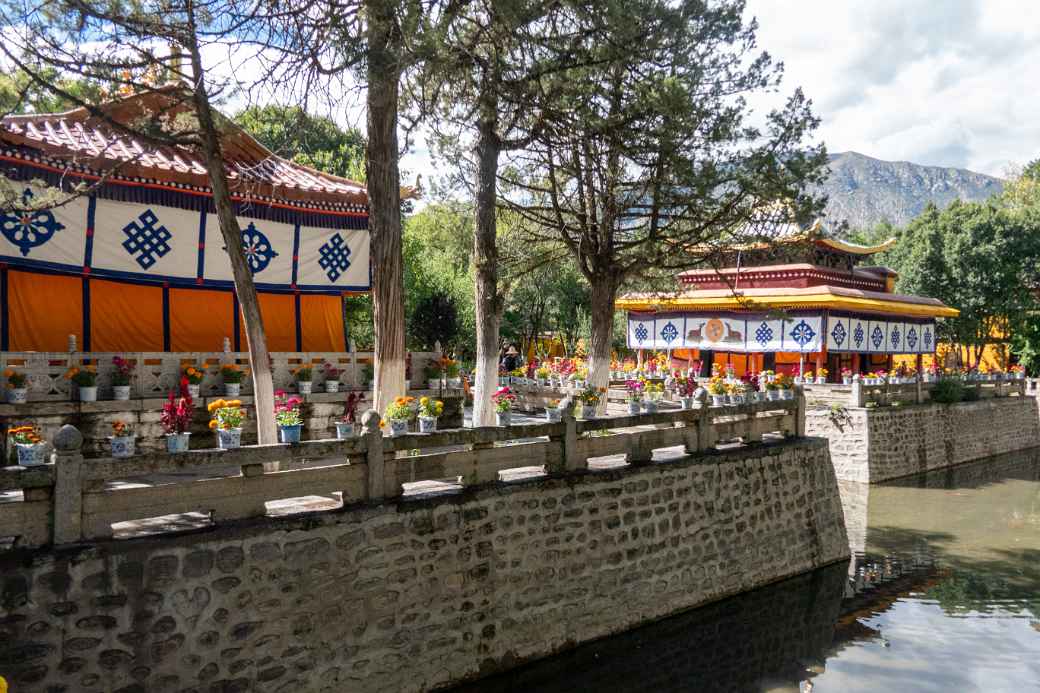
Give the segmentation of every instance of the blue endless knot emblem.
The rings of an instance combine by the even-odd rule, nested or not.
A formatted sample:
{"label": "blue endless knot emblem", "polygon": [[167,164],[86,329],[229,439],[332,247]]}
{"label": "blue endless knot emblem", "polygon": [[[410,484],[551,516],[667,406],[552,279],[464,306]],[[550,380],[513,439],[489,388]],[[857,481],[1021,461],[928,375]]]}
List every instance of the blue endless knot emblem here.
{"label": "blue endless knot emblem", "polygon": [[669,344],[678,337],[679,333],[673,322],[668,322],[662,330],[661,333],[661,337]]}
{"label": "blue endless knot emblem", "polygon": [[915,349],[918,338],[916,328],[910,327],[906,334],[906,341],[908,345],[911,350]]}
{"label": "blue endless knot emblem", "polygon": [[[53,213],[49,210],[35,210],[37,211],[10,212],[0,215],[0,232],[13,244],[18,247],[23,256],[27,256],[31,249],[42,245],[51,239],[56,232],[63,230],[65,226],[57,221]],[[22,194],[22,205],[28,207],[34,192],[27,188]]]}
{"label": "blue endless knot emblem", "polygon": [[762,322],[760,326],[756,329],[755,336],[756,341],[763,347],[764,347],[773,339],[774,335],[772,328],[765,322]]}
{"label": "blue endless knot emblem", "polygon": [[171,247],[168,242],[172,238],[172,234],[161,224],[152,210],[148,209],[139,216],[137,220],[131,222],[122,229],[128,238],[121,245],[135,259],[142,269],[149,269],[161,258],[171,251]]}
{"label": "blue endless knot emblem", "polygon": [[634,331],[634,334],[637,340],[637,342],[641,344],[643,342],[649,337],[649,333],[644,323],[639,323]]}
{"label": "blue endless knot emblem", "polygon": [[932,334],[929,328],[926,327],[924,334],[923,341],[924,351],[931,351],[932,347]]}
{"label": "blue endless knot emblem", "polygon": [[272,259],[279,255],[273,249],[267,237],[250,222],[247,228],[242,231],[242,242],[247,261],[253,274],[263,271],[269,264]]}
{"label": "blue endless knot emblem", "polygon": [[835,343],[838,347],[842,346],[847,337],[847,332],[843,325],[839,321],[832,330],[831,335]]}
{"label": "blue endless knot emblem", "polygon": [[319,265],[326,273],[330,281],[335,282],[351,265],[349,258],[351,251],[341,235],[337,233],[326,243],[319,248]]}
{"label": "blue endless knot emblem", "polygon": [[801,320],[793,329],[790,334],[791,338],[801,347],[803,347],[811,341],[815,337],[816,333],[805,320]]}
{"label": "blue endless knot emblem", "polygon": [[879,326],[875,326],[871,334],[871,340],[876,350],[880,347],[884,340],[884,336],[883,332]]}
{"label": "blue endless knot emblem", "polygon": [[898,349],[900,344],[900,332],[898,327],[894,326],[891,332],[890,339],[893,349]]}
{"label": "blue endless knot emblem", "polygon": [[857,325],[853,333],[853,337],[857,348],[861,346],[863,342],[865,334],[861,323],[857,322]]}

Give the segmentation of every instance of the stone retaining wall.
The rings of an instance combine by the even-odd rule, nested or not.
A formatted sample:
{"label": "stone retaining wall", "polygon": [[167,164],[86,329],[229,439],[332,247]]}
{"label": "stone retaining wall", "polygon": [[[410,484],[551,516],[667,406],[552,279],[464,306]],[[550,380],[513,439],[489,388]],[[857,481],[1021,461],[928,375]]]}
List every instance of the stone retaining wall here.
{"label": "stone retaining wall", "polygon": [[806,411],[806,435],[827,437],[837,478],[850,481],[875,482],[893,479],[1040,445],[1040,415],[1035,397],[1006,397],[947,405],[931,404],[876,408],[849,408],[841,411],[813,410]]}
{"label": "stone retaining wall", "polygon": [[539,479],[511,485],[468,488],[461,496],[348,508],[340,512],[258,520],[189,536],[101,543],[88,547],[0,554],[0,671],[18,692],[59,690],[112,693],[183,691],[420,691],[493,672],[847,558],[849,553],[836,480],[824,441],[803,440],[758,446],[669,463]]}

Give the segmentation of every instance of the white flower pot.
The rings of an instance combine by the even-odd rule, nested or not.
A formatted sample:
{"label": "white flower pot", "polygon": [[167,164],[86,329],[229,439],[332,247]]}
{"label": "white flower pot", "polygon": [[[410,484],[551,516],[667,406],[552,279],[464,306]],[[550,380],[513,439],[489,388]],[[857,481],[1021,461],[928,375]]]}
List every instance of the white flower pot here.
{"label": "white flower pot", "polygon": [[117,401],[128,401],[130,398],[130,385],[113,385],[113,399]]}
{"label": "white flower pot", "polygon": [[194,400],[196,400],[200,397],[201,391],[201,384],[191,384],[189,383],[187,387],[189,396]]}
{"label": "white flower pot", "polygon": [[628,401],[628,409],[629,415],[637,415],[641,413],[641,405],[639,401]]}
{"label": "white flower pot", "polygon": [[326,394],[327,393],[338,393],[340,389],[340,382],[337,380],[326,380],[324,384]]}
{"label": "white flower pot", "polygon": [[685,410],[694,409],[694,397],[680,397],[679,400],[680,401],[681,409]]}
{"label": "white flower pot", "polygon": [[408,432],[408,419],[391,419],[389,428],[391,437],[397,437]]}
{"label": "white flower pot", "polygon": [[221,449],[235,449],[241,447],[241,428],[227,429],[218,429],[217,430],[218,447]]}
{"label": "white flower pot", "polygon": [[27,404],[28,389],[23,387],[24,388],[12,388],[8,389],[7,400],[10,404]]}
{"label": "white flower pot", "polygon": [[313,382],[311,381],[297,381],[298,391],[299,394],[311,394],[312,390]]}
{"label": "white flower pot", "polygon": [[777,389],[766,390],[767,401],[776,401],[781,399],[781,391]]}
{"label": "white flower pot", "polygon": [[136,435],[131,435],[127,436],[109,436],[111,448],[112,457],[117,458],[125,458],[132,457],[135,451]]}
{"label": "white flower pot", "polygon": [[852,380],[851,376],[843,376],[842,381],[844,386],[845,385],[851,385],[852,381]]}
{"label": "white flower pot", "polygon": [[183,433],[172,433],[166,435],[167,452],[171,454],[175,454],[187,452],[190,446],[190,431]]}
{"label": "white flower pot", "polygon": [[546,418],[547,422],[552,423],[560,422],[562,418],[562,414],[561,410],[555,407],[549,407],[545,409],[546,414]]}
{"label": "white flower pot", "polygon": [[97,386],[91,386],[89,387],[79,387],[79,400],[82,402],[97,402],[97,393],[98,389]]}
{"label": "white flower pot", "polygon": [[726,403],[727,396],[723,394],[711,394],[712,406],[724,406]]}
{"label": "white flower pot", "polygon": [[509,426],[511,422],[511,412],[496,412],[496,422],[498,426]]}
{"label": "white flower pot", "polygon": [[440,389],[441,385],[441,379],[430,379],[427,383],[427,389],[432,390],[436,390]]}
{"label": "white flower pot", "polygon": [[782,394],[782,399],[787,400],[793,400],[795,394],[793,389],[785,389],[781,390]]}
{"label": "white flower pot", "polygon": [[44,464],[47,462],[45,452],[47,447],[45,443],[28,444],[20,443],[16,445],[18,464],[22,466],[32,466]]}
{"label": "white flower pot", "polygon": [[816,384],[821,385],[827,384],[827,380],[826,376],[817,376],[815,380]]}
{"label": "white flower pot", "polygon": [[339,421],[335,423],[336,429],[336,435],[337,439],[342,440],[353,438],[357,435],[357,428],[355,424],[350,422]]}
{"label": "white flower pot", "polygon": [[[590,420],[595,418],[595,413],[596,409],[594,405],[581,405],[579,409],[581,413],[580,416],[583,419]],[[647,403],[648,405],[651,403]]]}
{"label": "white flower pot", "polygon": [[447,387],[457,389],[461,389],[462,385],[462,381],[461,377],[456,377],[454,378],[448,378],[447,383]]}
{"label": "white flower pot", "polygon": [[224,395],[227,397],[239,397],[241,392],[241,383],[224,383]]}
{"label": "white flower pot", "polygon": [[418,416],[419,432],[422,433],[434,433],[437,429],[437,417],[430,417]]}

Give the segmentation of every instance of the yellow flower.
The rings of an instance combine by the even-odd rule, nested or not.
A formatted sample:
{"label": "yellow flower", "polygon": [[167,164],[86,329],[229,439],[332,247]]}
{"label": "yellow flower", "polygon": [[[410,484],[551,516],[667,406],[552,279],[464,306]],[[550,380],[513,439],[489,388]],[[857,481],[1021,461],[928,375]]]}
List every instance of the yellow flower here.
{"label": "yellow flower", "polygon": [[229,407],[236,408],[241,407],[241,400],[232,400],[224,402],[224,406]]}
{"label": "yellow flower", "polygon": [[426,406],[429,402],[429,397],[425,396],[424,396],[420,398],[420,404],[424,406]]}
{"label": "yellow flower", "polygon": [[72,379],[75,375],[79,373],[79,369],[75,367],[70,367],[66,372],[64,377],[67,379]]}
{"label": "yellow flower", "polygon": [[211,430],[215,430],[216,429],[218,425],[218,421],[215,419],[211,419],[213,420],[210,420],[208,425]]}
{"label": "yellow flower", "polygon": [[213,413],[216,410],[225,406],[225,401],[221,399],[213,401],[207,405],[207,409],[209,413]]}

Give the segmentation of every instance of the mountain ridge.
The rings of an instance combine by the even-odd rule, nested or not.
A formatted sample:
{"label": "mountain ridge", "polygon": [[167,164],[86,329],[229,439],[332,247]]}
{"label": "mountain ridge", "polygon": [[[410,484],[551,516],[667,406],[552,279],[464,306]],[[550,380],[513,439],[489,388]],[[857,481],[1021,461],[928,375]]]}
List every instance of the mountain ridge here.
{"label": "mountain ridge", "polygon": [[829,195],[823,218],[832,228],[847,222],[849,229],[866,229],[886,220],[897,226],[905,225],[931,202],[942,208],[954,200],[981,201],[1002,190],[1004,183],[1001,179],[961,168],[924,165],[906,161],[887,161],[852,151],[829,154],[830,175],[816,191]]}

